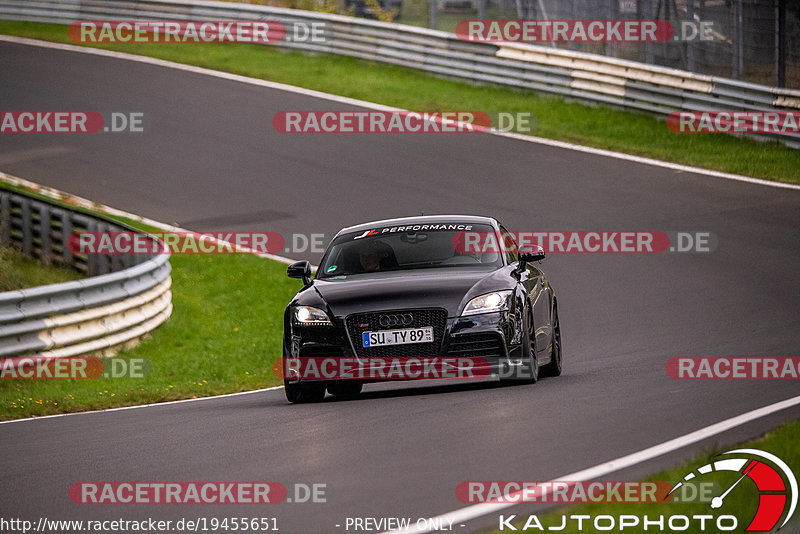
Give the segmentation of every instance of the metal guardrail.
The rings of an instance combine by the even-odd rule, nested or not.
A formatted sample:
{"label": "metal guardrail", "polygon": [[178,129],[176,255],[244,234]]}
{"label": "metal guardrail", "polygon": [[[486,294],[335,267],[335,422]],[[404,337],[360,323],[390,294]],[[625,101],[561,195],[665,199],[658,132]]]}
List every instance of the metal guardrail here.
{"label": "metal guardrail", "polygon": [[87,279],[0,293],[0,358],[60,358],[93,353],[104,353],[134,341],[154,329],[169,317],[172,311],[169,254],[139,255],[77,255],[68,250],[67,241],[72,232],[98,232],[131,231],[126,226],[65,208],[57,204],[18,192],[0,189],[0,245],[17,248],[47,263],[71,266],[89,275]]}
{"label": "metal guardrail", "polygon": [[[800,90],[782,89],[596,55],[525,44],[497,44],[460,41],[455,34],[398,24],[320,13],[274,7],[203,0],[0,0],[0,19],[34,21],[67,24],[77,20],[273,20],[289,26],[294,23],[324,23],[325,43],[281,42],[277,46],[356,57],[423,70],[434,74],[482,83],[491,83],[562,95],[570,98],[651,112],[662,116],[677,110],[714,110],[787,111],[800,110]],[[774,134],[766,137],[776,138],[791,146],[800,147],[800,136],[793,134]]]}

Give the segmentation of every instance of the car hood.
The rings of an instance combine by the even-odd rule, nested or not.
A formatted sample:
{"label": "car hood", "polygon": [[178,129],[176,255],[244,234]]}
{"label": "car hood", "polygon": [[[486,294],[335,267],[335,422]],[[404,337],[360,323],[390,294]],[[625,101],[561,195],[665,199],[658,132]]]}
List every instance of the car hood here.
{"label": "car hood", "polygon": [[502,289],[509,289],[507,277],[502,274],[503,269],[490,272],[470,270],[444,269],[376,273],[351,276],[341,279],[314,280],[313,287],[326,303],[333,314],[338,317],[343,317],[356,312],[364,312],[410,308],[438,307],[447,309],[449,317],[455,317],[467,300],[484,293]]}

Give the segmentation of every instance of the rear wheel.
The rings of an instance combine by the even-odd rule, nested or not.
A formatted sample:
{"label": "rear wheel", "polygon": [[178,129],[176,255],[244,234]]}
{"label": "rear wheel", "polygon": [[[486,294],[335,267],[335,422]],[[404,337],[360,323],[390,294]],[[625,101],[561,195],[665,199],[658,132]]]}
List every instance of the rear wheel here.
{"label": "rear wheel", "polygon": [[285,380],[285,393],[287,400],[291,403],[306,403],[319,402],[323,400],[325,395],[325,388],[324,386],[292,384]]}
{"label": "rear wheel", "polygon": [[327,388],[328,393],[340,399],[353,399],[359,396],[363,388],[363,384],[356,382],[339,382],[329,385]]}
{"label": "rear wheel", "polygon": [[553,319],[552,350],[551,362],[542,368],[542,372],[543,376],[551,376],[553,377],[561,375],[562,369],[562,346],[559,319],[558,316],[557,305],[554,304]]}

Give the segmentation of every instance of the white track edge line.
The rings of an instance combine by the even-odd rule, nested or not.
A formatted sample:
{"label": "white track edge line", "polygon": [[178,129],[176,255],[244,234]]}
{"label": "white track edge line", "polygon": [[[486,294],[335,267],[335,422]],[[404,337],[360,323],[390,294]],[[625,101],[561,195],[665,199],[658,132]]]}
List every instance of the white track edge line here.
{"label": "white track edge line", "polygon": [[164,406],[192,402],[232,397],[264,392],[274,390],[283,389],[284,386],[273,386],[268,388],[225,394],[162,402],[127,406],[80,412],[73,412],[49,415],[24,418],[0,421],[0,425],[14,423],[64,417],[130,410],[142,408]]}
{"label": "white track edge line", "polygon": [[[132,61],[170,68],[279,90],[380,111],[408,111],[403,109],[293,86],[169,61],[126,53],[12,36],[0,35],[0,41],[96,55]],[[730,173],[716,171],[644,157],[538,137],[508,132],[489,131],[490,134],[553,147],[566,149],[679,171],[759,185],[800,191],[800,184],[792,184],[761,179]]]}
{"label": "white track edge line", "polygon": [[[548,482],[563,481],[588,481],[652,459],[757,419],[800,404],[800,396],[798,396],[747,412],[651,447],[580,471],[562,476]],[[431,518],[435,526],[437,520],[451,520],[456,524],[521,504],[520,502],[500,502],[475,504]],[[387,531],[382,534],[393,532],[414,533],[428,533],[431,529],[414,527],[406,529]],[[514,498],[522,493],[521,490],[508,495]]]}

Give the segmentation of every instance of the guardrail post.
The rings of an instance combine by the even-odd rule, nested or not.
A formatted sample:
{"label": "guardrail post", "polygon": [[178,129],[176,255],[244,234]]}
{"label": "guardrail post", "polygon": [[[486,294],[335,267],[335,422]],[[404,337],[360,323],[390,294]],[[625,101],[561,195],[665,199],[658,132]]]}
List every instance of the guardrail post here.
{"label": "guardrail post", "polygon": [[72,232],[71,213],[64,209],[60,214],[61,225],[62,229],[61,234],[61,239],[62,259],[65,265],[72,265],[73,261],[73,255],[68,246],[68,239]]}
{"label": "guardrail post", "polygon": [[[93,276],[99,274],[98,261],[98,256],[95,254],[86,254],[86,260],[87,276]],[[87,232],[96,232],[98,227],[98,223],[93,220],[89,220],[87,224]]]}
{"label": "guardrail post", "polygon": [[[95,254],[93,255],[96,259],[96,274],[99,275],[105,274],[111,272],[110,263],[111,255],[102,254]],[[102,223],[98,223],[96,227],[96,232],[103,232],[103,233],[108,231],[108,225]]]}
{"label": "guardrail post", "polygon": [[52,257],[51,234],[52,230],[50,212],[49,207],[43,205],[39,207],[40,235],[41,252],[40,253],[40,261],[44,264],[49,266],[52,262]]}
{"label": "guardrail post", "polygon": [[20,202],[20,211],[22,226],[22,252],[27,255],[31,255],[33,250],[32,244],[33,238],[32,222],[30,204],[30,200],[23,198]]}
{"label": "guardrail post", "polygon": [[11,195],[3,192],[0,195],[0,245],[8,248],[11,244]]}

